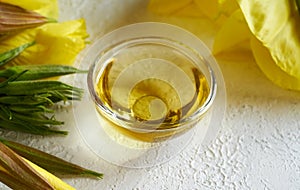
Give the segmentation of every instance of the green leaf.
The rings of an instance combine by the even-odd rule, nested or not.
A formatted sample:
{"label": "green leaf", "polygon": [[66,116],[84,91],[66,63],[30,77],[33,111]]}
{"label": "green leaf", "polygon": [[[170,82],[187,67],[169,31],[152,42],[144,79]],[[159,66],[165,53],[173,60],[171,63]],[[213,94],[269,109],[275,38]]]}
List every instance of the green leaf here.
{"label": "green leaf", "polygon": [[27,106],[11,105],[7,107],[9,108],[9,109],[14,112],[26,114],[31,113],[54,113],[54,110],[52,109],[50,109],[42,105]]}
{"label": "green leaf", "polygon": [[22,75],[15,80],[19,80],[17,81],[25,80],[32,80],[43,79],[51,77],[61,76],[66,75],[78,73],[85,73],[86,71],[79,70],[71,66],[59,65],[22,65],[18,66],[13,66],[0,71],[0,77],[7,78],[11,77],[15,74],[20,73],[26,70],[27,72]]}
{"label": "green leaf", "polygon": [[[63,83],[59,81],[19,81],[7,82],[5,81],[0,84],[0,127],[5,129],[24,132],[33,134],[46,135],[60,134],[67,135],[66,131],[55,130],[50,128],[54,125],[61,125],[64,123],[56,120],[54,117],[47,117],[45,113],[54,112],[54,110],[50,106],[60,101],[75,100],[80,100],[82,94],[82,90]],[[13,79],[16,74],[15,74],[6,80],[9,81]]]}
{"label": "green leaf", "polygon": [[6,85],[0,88],[0,94],[3,95],[32,95],[48,93],[54,95],[55,95],[56,91],[66,95],[66,97],[71,98],[71,97],[67,95],[72,95],[73,93],[75,97],[82,94],[82,90],[59,81],[13,81],[15,82],[10,82]]}
{"label": "green leaf", "polygon": [[53,105],[53,103],[49,97],[51,97],[51,94],[45,93],[47,94],[34,95],[30,95],[12,96],[0,96],[0,104],[9,105],[22,106],[20,107],[27,106],[33,106],[44,105],[44,106],[48,105]]}
{"label": "green leaf", "polygon": [[11,60],[18,56],[19,54],[27,48],[33,45],[35,43],[33,42],[29,42],[31,43],[27,43],[20,46],[16,48],[10,50],[6,52],[0,54],[0,66],[2,66],[9,62]]}
{"label": "green leaf", "polygon": [[0,138],[0,142],[4,143],[5,145],[9,147],[23,157],[27,159],[44,168],[52,173],[55,173],[62,176],[84,176],[102,179],[103,175],[103,174],[83,168],[79,166],[63,160],[59,158],[31,147],[27,146],[14,142],[6,140]]}
{"label": "green leaf", "polygon": [[19,131],[27,133],[35,134],[40,135],[53,135],[58,134],[67,135],[67,131],[63,131],[55,130],[50,128],[51,125],[59,125],[63,124],[63,122],[55,120],[54,117],[49,118],[47,117],[42,113],[35,113],[37,112],[29,113],[20,113],[14,112],[11,110],[6,106],[0,105],[0,126],[1,128],[15,131]]}
{"label": "green leaf", "polygon": [[0,88],[5,86],[10,82],[14,81],[26,72],[28,71],[25,70],[19,73],[16,73],[14,74],[4,81],[3,80],[0,84]]}
{"label": "green leaf", "polygon": [[46,126],[40,125],[36,125],[28,124],[23,122],[21,123],[4,120],[1,120],[0,118],[0,126],[1,128],[13,131],[18,131],[26,133],[28,133],[36,135],[66,135],[69,133],[66,131],[61,131],[52,129]]}

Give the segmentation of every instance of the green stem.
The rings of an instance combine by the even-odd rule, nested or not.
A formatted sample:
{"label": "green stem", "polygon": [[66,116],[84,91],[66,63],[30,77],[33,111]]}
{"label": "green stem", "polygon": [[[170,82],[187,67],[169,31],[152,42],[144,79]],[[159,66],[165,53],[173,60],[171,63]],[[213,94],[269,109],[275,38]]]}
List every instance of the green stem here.
{"label": "green stem", "polygon": [[27,48],[33,45],[36,42],[29,42],[31,43],[27,43],[20,46],[16,48],[10,50],[6,52],[0,54],[0,66],[3,66],[4,65],[16,57]]}
{"label": "green stem", "polygon": [[79,166],[66,161],[62,159],[41,151],[37,149],[17,143],[0,138],[0,142],[4,144],[9,147],[17,153],[27,159],[33,162],[52,173],[57,173],[58,175],[67,176],[84,176],[102,179],[104,174],[83,168]]}

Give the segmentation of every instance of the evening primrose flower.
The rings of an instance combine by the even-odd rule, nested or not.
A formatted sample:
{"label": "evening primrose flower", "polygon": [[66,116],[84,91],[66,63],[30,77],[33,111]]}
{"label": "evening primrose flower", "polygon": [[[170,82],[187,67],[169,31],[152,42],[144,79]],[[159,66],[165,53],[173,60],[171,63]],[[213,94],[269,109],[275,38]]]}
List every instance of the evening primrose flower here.
{"label": "evening primrose flower", "polygon": [[[268,78],[276,84],[284,88],[295,90],[300,90],[300,16],[297,7],[297,0],[263,0],[215,0],[211,1],[197,0],[187,0],[172,2],[169,0],[151,0],[149,4],[149,9],[155,13],[162,15],[183,16],[194,16],[205,17],[213,20],[218,27],[214,40],[212,51],[215,56],[219,58],[223,58],[235,60],[247,59],[253,55],[258,65]],[[194,11],[198,13],[190,13]]]}
{"label": "evening primrose flower", "polygon": [[249,59],[249,57],[252,57],[252,51],[250,45],[250,39],[251,33],[245,21],[242,11],[240,9],[236,9],[225,21],[218,31],[214,38],[213,49],[212,47],[213,54],[219,58],[238,61],[241,60]]}
{"label": "evening primrose flower", "polygon": [[256,0],[237,0],[243,13],[250,30],[254,36],[251,39],[251,48],[257,63],[266,76],[276,84],[284,88],[296,90],[300,90],[300,16],[297,8],[296,1],[284,0],[266,0],[262,1]]}
{"label": "evening primrose flower", "polygon": [[[57,22],[47,23],[40,26],[15,32],[9,33],[1,37],[0,48],[0,52],[4,52],[24,44],[34,41],[34,45],[28,48],[10,63],[14,65],[26,64],[30,65],[35,64],[55,64],[72,65],[74,62],[79,52],[84,48],[86,44],[85,40],[88,36],[86,29],[85,21],[81,19],[62,22]],[[2,2],[16,5],[21,7],[38,13],[48,18],[57,19],[58,15],[57,0],[0,0]]]}
{"label": "evening primrose flower", "polygon": [[300,32],[300,18],[295,1],[283,0],[274,1],[270,0],[258,1],[260,0],[238,0],[240,8],[235,11],[224,23],[215,37],[215,40],[213,48],[213,53],[218,56],[234,59],[242,57],[245,58],[249,57],[250,52],[254,57],[256,62],[260,68],[269,79],[276,84],[284,88],[295,90],[300,90],[300,40],[299,36]]}
{"label": "evening primrose flower", "polygon": [[86,43],[84,39],[88,36],[86,32],[85,23],[83,19],[79,19],[60,23],[53,23],[45,24],[39,27],[23,30],[22,31],[4,36],[0,44],[0,52],[4,52],[8,50],[30,42],[35,41],[35,44],[29,47],[16,58],[10,62],[15,65],[50,64],[55,64],[72,65],[78,53],[84,48]]}
{"label": "evening primrose flower", "polygon": [[182,0],[178,1],[168,0],[151,0],[148,6],[149,10],[157,14],[164,15],[182,16],[197,17],[204,17],[209,18],[214,20],[218,20],[223,15],[227,15],[229,14],[238,7],[236,1],[234,0],[209,0],[211,1],[203,0]]}

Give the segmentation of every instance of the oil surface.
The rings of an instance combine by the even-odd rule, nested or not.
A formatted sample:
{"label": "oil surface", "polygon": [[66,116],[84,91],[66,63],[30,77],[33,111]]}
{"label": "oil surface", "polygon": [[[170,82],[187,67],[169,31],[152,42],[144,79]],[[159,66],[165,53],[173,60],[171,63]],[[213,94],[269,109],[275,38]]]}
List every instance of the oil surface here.
{"label": "oil surface", "polygon": [[[129,127],[147,129],[152,130],[150,140],[163,134],[155,133],[162,129],[175,128],[179,125],[181,120],[189,116],[202,106],[208,97],[210,91],[207,79],[199,69],[187,58],[174,50],[163,46],[159,48],[156,46],[149,44],[142,47],[132,47],[115,56],[109,60],[104,68],[100,72],[96,86],[97,94],[111,112],[137,124]],[[137,133],[133,131],[128,131],[127,135],[130,134],[138,138],[144,138],[148,135],[144,133]],[[124,134],[124,130],[118,130]],[[151,55],[148,53],[150,48]],[[119,125],[112,121],[115,125]]]}

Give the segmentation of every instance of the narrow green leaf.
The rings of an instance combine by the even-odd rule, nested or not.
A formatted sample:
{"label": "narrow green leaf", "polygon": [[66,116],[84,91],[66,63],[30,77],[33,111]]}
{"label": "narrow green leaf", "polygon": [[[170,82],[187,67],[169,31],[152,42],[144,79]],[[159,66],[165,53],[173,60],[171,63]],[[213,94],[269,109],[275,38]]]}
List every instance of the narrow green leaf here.
{"label": "narrow green leaf", "polygon": [[1,105],[0,108],[0,127],[6,129],[15,131],[19,131],[33,134],[42,135],[51,135],[60,134],[65,135],[68,133],[65,131],[61,131],[52,129],[48,126],[53,125],[59,125],[63,124],[63,122],[57,121],[53,118],[48,118],[42,114],[33,113],[23,114],[17,113],[12,111],[8,109],[8,107]]}
{"label": "narrow green leaf", "polygon": [[0,66],[2,66],[7,63],[11,60],[18,56],[19,54],[27,48],[33,45],[35,43],[33,42],[29,42],[31,43],[27,43],[22,45],[18,47],[8,51],[0,54]]}
{"label": "narrow green leaf", "polygon": [[31,115],[33,114],[27,114],[29,115],[24,114],[16,113],[18,112],[13,112],[11,116],[11,120],[14,121],[15,119],[17,120],[26,122],[31,123],[35,123],[37,125],[61,125],[65,123],[57,120],[45,117],[43,119],[42,117],[38,118],[39,117],[32,118]]}
{"label": "narrow green leaf", "polygon": [[51,97],[51,94],[41,94],[41,95],[17,96],[0,96],[0,104],[12,105],[25,106],[35,106],[42,105],[46,106],[49,105],[53,105],[53,103],[49,97]]}
{"label": "narrow green leaf", "polygon": [[30,80],[45,79],[45,78],[61,76],[66,75],[78,73],[85,73],[86,71],[79,70],[74,67],[70,66],[60,65],[21,65],[19,66],[13,66],[3,70],[0,70],[0,77],[7,78],[17,73],[24,72],[22,71],[26,70],[28,71],[21,76],[16,80],[22,81],[20,80]]}
{"label": "narrow green leaf", "polygon": [[[62,125],[63,123],[63,122],[55,120],[55,118],[53,117],[49,118],[47,117],[43,114],[39,114],[35,112],[25,112],[25,113],[20,112],[15,112],[8,106],[4,106],[0,104],[0,112],[2,115],[1,117],[10,121],[22,121],[26,123],[33,123],[36,125]],[[22,111],[24,112],[24,110]]]}
{"label": "narrow green leaf", "polygon": [[11,76],[6,80],[1,82],[0,84],[0,88],[4,86],[8,85],[8,83],[14,81],[26,72],[28,71],[25,70],[19,73],[17,73]]}
{"label": "narrow green leaf", "polygon": [[43,125],[35,125],[29,124],[22,122],[14,122],[0,119],[0,128],[7,129],[7,130],[16,131],[33,134],[36,135],[66,135],[69,133],[66,131],[55,130]]}
{"label": "narrow green leaf", "polygon": [[[60,101],[64,101],[75,98],[80,99],[82,93],[81,89],[74,88],[61,82],[57,81],[16,81],[12,82],[8,82],[5,86],[0,87],[0,95],[2,91],[4,94],[0,98],[1,101],[0,106],[0,127],[6,129],[20,131],[28,133],[43,135],[47,135],[60,134],[66,135],[68,133],[65,131],[56,130],[49,128],[55,125],[61,125],[64,123],[56,120],[54,117],[47,117],[45,112],[53,112],[53,109],[46,108],[50,105]],[[9,102],[15,102],[11,104]]]}
{"label": "narrow green leaf", "polygon": [[11,106],[8,106],[9,110],[11,110],[13,112],[21,113],[25,114],[32,113],[54,113],[54,110],[41,105],[27,106],[11,105],[13,106],[9,105]]}
{"label": "narrow green leaf", "polygon": [[71,86],[59,81],[13,81],[15,82],[10,82],[6,85],[0,88],[0,94],[7,95],[33,95],[46,93],[50,93],[53,91],[59,91],[67,94],[68,93],[77,93],[82,94],[82,89],[81,89]]}
{"label": "narrow green leaf", "polygon": [[6,140],[0,138],[0,141],[12,149],[20,155],[29,160],[30,160],[43,168],[44,168],[52,173],[57,173],[58,175],[67,176],[81,176],[94,177],[100,179],[102,179],[103,175],[104,174],[100,173],[86,169],[72,163],[64,161],[64,160],[34,148],[30,147],[14,142]]}
{"label": "narrow green leaf", "polygon": [[9,120],[13,119],[12,118],[12,114],[10,110],[9,109],[8,110],[6,106],[0,105],[0,109],[1,111],[0,112],[2,113],[3,117],[5,117]]}

